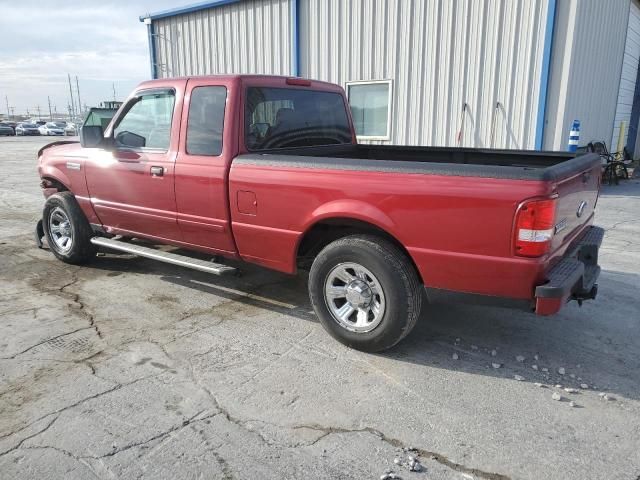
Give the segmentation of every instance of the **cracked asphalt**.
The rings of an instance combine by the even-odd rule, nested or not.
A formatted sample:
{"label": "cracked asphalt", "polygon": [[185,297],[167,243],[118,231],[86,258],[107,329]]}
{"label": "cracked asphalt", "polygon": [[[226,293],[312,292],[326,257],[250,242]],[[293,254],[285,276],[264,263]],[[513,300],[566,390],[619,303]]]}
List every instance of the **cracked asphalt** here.
{"label": "cracked asphalt", "polygon": [[[404,479],[639,479],[640,470],[640,180],[604,188],[597,209],[597,224],[608,229],[599,259],[602,269],[599,298],[582,306],[571,304],[552,319],[496,308],[457,305],[427,307],[411,336],[390,352],[374,356],[347,349],[326,335],[310,310],[304,278],[294,278],[247,266],[240,278],[219,278],[127,255],[102,255],[86,267],[67,266],[34,245],[32,230],[44,204],[36,171],[36,152],[47,138],[0,138],[0,407],[0,479],[66,478],[377,479],[390,469]],[[410,472],[393,459],[407,460],[409,454],[420,459],[422,472]],[[562,394],[561,402],[551,399],[554,392]]]}

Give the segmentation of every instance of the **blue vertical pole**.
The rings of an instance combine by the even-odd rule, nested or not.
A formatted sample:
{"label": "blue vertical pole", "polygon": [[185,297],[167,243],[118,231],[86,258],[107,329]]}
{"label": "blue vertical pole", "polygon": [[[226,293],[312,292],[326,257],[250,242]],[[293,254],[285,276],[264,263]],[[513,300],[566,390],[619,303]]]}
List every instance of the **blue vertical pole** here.
{"label": "blue vertical pole", "polygon": [[300,77],[300,47],[299,43],[300,39],[300,35],[299,26],[300,22],[299,17],[299,0],[293,0],[291,5],[292,11],[292,49],[291,53],[292,71],[292,75],[296,77]]}
{"label": "blue vertical pole", "polygon": [[580,120],[574,120],[572,126],[570,133],[568,145],[568,152],[576,152],[578,147],[580,132]]}
{"label": "blue vertical pole", "polygon": [[538,104],[538,113],[536,123],[535,146],[535,150],[542,150],[543,146],[543,138],[545,126],[546,106],[549,81],[551,66],[551,59],[554,31],[554,27],[556,8],[556,0],[548,0],[548,6],[546,23],[542,61],[540,86]]}

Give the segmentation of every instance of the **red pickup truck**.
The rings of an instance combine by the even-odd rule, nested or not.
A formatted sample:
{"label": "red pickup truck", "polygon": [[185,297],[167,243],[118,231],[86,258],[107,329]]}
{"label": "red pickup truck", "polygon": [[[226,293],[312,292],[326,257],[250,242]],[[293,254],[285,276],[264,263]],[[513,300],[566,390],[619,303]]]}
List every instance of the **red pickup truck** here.
{"label": "red pickup truck", "polygon": [[[80,143],[56,142],[39,150],[39,171],[46,200],[38,232],[58,259],[76,265],[92,258],[99,247],[131,253],[216,274],[233,273],[234,267],[201,259],[203,254],[241,260],[291,274],[308,269],[310,300],[324,328],[339,341],[360,350],[379,351],[393,346],[409,333],[419,316],[425,291],[427,301],[468,301],[521,307],[545,316],[558,312],[567,301],[593,299],[597,291],[597,257],[604,231],[592,224],[600,183],[600,158],[594,154],[579,155],[555,152],[363,145],[357,143],[347,99],[338,85],[298,78],[236,75],[164,79],[142,83],[127,100],[107,127],[84,125]],[[198,253],[192,256],[179,255],[158,244],[174,246]]]}

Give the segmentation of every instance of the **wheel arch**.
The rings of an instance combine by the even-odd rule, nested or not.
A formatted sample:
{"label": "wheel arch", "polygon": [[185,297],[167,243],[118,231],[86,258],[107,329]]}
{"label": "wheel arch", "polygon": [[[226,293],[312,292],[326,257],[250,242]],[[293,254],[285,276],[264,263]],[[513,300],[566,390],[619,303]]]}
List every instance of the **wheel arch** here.
{"label": "wheel arch", "polygon": [[315,222],[311,223],[300,237],[295,252],[295,261],[298,268],[307,269],[320,251],[329,244],[334,241],[347,236],[359,234],[367,234],[383,238],[395,245],[407,258],[413,267],[421,283],[424,283],[420,271],[411,255],[400,240],[384,226],[369,218],[366,219],[344,215],[328,215],[316,218]]}

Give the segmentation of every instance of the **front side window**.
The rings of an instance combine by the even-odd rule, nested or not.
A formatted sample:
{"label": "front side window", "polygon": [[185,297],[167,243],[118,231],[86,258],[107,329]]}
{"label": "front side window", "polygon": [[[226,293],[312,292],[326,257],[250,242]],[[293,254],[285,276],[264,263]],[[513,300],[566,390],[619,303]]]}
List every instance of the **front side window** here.
{"label": "front side window", "polygon": [[247,148],[251,151],[281,148],[341,144],[351,143],[352,135],[342,95],[336,93],[301,89],[250,87],[247,91],[245,118],[245,132]]}
{"label": "front side window", "polygon": [[188,118],[186,141],[186,153],[193,155],[216,156],[220,155],[222,151],[222,139],[225,107],[227,92],[226,88],[222,86],[205,86],[194,88],[191,93]]}
{"label": "front side window", "polygon": [[171,125],[175,97],[174,92],[163,92],[143,94],[136,98],[133,104],[119,121],[114,130],[115,146],[131,148],[146,148],[167,150],[169,146]]}
{"label": "front side window", "polygon": [[391,81],[373,81],[371,82],[355,82],[347,84],[348,97],[351,108],[356,134],[359,138],[367,139],[388,140],[390,137],[390,112],[391,90]]}

